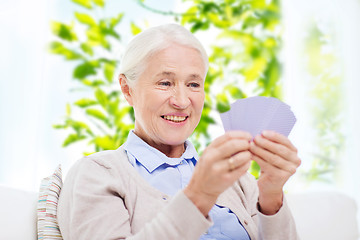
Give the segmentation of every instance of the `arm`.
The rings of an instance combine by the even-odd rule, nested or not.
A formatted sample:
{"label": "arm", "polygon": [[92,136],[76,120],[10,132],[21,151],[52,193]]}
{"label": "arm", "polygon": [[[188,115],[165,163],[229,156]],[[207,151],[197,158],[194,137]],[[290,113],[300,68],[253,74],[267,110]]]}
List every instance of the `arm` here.
{"label": "arm", "polygon": [[296,229],[295,222],[290,211],[287,204],[285,197],[284,197],[282,205],[275,215],[266,215],[262,213],[258,210],[258,219],[259,233],[258,235],[260,240],[299,240],[299,238]]}
{"label": "arm", "polygon": [[251,144],[250,149],[253,155],[253,159],[258,163],[261,169],[261,174],[257,182],[259,192],[258,203],[259,219],[260,227],[259,231],[261,238],[259,239],[274,239],[273,234],[279,234],[275,239],[297,239],[295,225],[290,212],[284,199],[283,190],[283,186],[287,181],[295,172],[301,161],[297,155],[297,150],[292,144],[287,137],[272,131],[265,131],[261,136],[257,136]]}
{"label": "arm", "polygon": [[249,133],[238,131],[231,132],[228,132],[214,140],[204,151],[203,154],[197,163],[190,181],[188,185],[184,190],[185,195],[194,203],[203,214],[205,216],[207,216],[209,211],[214,205],[219,195],[236,182],[240,177],[246,173],[250,165],[251,159],[251,154],[249,151],[249,143],[252,137]]}

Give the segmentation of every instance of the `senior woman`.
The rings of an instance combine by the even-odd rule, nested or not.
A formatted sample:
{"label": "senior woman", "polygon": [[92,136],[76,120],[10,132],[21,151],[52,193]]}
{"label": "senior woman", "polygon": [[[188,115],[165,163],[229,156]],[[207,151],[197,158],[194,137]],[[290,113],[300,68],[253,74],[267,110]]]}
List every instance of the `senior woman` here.
{"label": "senior woman", "polygon": [[[283,195],[283,186],[300,164],[295,148],[287,138],[274,132],[266,131],[260,136],[253,137],[249,133],[238,131],[228,132],[214,140],[199,157],[192,143],[187,139],[193,132],[200,120],[204,102],[204,82],[208,67],[208,59],[204,49],[197,39],[183,27],[175,24],[168,24],[149,29],[136,36],[127,47],[121,63],[120,85],[127,102],[133,107],[135,114],[135,127],[129,134],[127,141],[116,150],[97,153],[83,158],[74,165],[67,175],[58,203],[58,222],[64,239],[154,239],[272,239],[280,240],[298,239],[294,222]],[[247,172],[251,160],[255,160],[261,166],[261,176],[257,181]]]}

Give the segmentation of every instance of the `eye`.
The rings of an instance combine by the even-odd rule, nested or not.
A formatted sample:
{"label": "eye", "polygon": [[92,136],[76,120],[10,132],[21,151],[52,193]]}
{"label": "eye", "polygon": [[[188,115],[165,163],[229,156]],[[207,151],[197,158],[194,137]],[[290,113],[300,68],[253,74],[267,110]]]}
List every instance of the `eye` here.
{"label": "eye", "polygon": [[191,82],[193,83],[189,83],[188,86],[194,88],[199,88],[200,86],[200,84],[195,82]]}
{"label": "eye", "polygon": [[169,81],[162,81],[158,83],[160,86],[165,86],[166,87],[171,86],[171,82]]}

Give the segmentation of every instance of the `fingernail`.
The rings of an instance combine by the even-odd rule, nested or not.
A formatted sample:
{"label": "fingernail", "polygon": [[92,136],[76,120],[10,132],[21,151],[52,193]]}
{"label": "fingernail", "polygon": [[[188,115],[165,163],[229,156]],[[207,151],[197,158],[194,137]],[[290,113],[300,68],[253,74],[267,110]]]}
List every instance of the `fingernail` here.
{"label": "fingernail", "polygon": [[262,135],[266,137],[270,136],[271,134],[271,132],[267,130],[263,130],[265,131],[262,131]]}

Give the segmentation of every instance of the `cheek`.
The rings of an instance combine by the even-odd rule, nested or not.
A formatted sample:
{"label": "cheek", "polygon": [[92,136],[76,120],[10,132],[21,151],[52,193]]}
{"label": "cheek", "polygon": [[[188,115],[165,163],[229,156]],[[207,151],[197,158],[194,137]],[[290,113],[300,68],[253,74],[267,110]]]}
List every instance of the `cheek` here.
{"label": "cheek", "polygon": [[198,96],[192,98],[192,102],[193,108],[195,114],[199,119],[200,120],[204,104],[204,95],[198,94],[200,95],[196,95]]}
{"label": "cheek", "polygon": [[143,105],[144,111],[146,111],[155,115],[161,111],[166,103],[169,97],[167,93],[155,91],[145,95],[144,98]]}
{"label": "cheek", "polygon": [[205,95],[204,93],[201,93],[197,96],[196,97],[194,101],[195,107],[197,111],[202,111],[204,105]]}

